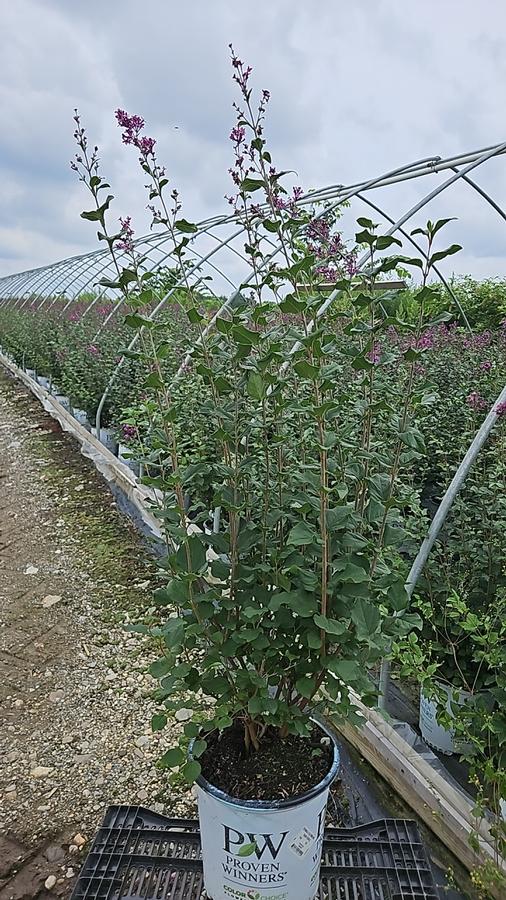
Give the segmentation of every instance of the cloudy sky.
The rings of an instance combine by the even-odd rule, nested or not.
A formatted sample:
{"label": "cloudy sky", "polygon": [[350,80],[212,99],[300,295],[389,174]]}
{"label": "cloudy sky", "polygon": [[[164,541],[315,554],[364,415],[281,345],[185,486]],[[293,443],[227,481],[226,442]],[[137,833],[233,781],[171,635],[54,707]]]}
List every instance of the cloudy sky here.
{"label": "cloudy sky", "polygon": [[[78,216],[88,201],[68,164],[73,152],[73,108],[78,106],[92,141],[100,145],[103,168],[116,196],[114,215],[132,214],[137,234],[148,230],[143,183],[132,148],[123,147],[113,114],[117,106],[144,116],[148,133],[157,138],[160,157],[184,198],[185,218],[195,220],[225,211],[231,148],[228,136],[233,120],[231,104],[235,96],[227,47],[231,40],[240,56],[254,67],[254,85],[272,91],[267,136],[277,168],[295,170],[294,182],[310,189],[332,183],[352,184],[421,157],[456,155],[506,140],[506,7],[502,0],[309,0],[259,0],[243,3],[222,0],[20,0],[0,2],[0,276],[44,264],[96,247],[93,227]],[[505,275],[506,223],[469,189],[459,183],[413,222],[413,227],[429,216],[456,215],[447,237],[463,245],[463,252],[448,262],[447,271],[468,272],[476,276]],[[374,199],[395,217],[443,180],[441,174],[375,193]],[[506,155],[484,165],[473,177],[506,208]],[[366,212],[358,201],[352,211],[358,216]]]}

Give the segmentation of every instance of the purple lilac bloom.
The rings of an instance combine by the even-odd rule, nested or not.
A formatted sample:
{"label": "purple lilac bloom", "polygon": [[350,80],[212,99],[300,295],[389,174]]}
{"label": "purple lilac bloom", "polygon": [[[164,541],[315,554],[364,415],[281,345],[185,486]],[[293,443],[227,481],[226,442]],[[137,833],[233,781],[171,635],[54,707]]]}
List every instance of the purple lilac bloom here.
{"label": "purple lilac bloom", "polygon": [[155,139],[148,137],[140,137],[140,132],[143,130],[145,123],[142,117],[135,115],[131,116],[123,110],[117,109],[115,115],[119,126],[123,128],[122,141],[127,145],[133,144],[141,153],[142,158],[153,154],[155,143]]}
{"label": "purple lilac bloom", "polygon": [[470,407],[476,411],[478,411],[486,408],[488,404],[486,400],[477,392],[473,391],[466,397],[466,402]]}
{"label": "purple lilac bloom", "polygon": [[121,428],[122,428],[122,436],[124,440],[129,440],[133,439],[137,437],[137,431],[136,427],[128,424],[123,424]]}
{"label": "purple lilac bloom", "polygon": [[489,371],[492,367],[492,362],[489,360],[485,360],[480,364],[480,368],[485,371]]}
{"label": "purple lilac bloom", "polygon": [[98,347],[94,344],[90,344],[87,348],[87,353],[94,356],[97,356],[100,352]]}
{"label": "purple lilac bloom", "polygon": [[495,411],[497,416],[506,416],[506,401],[503,401],[496,406]]}
{"label": "purple lilac bloom", "polygon": [[119,220],[121,225],[120,239],[117,243],[117,247],[128,252],[133,252],[133,241],[134,231],[131,225],[131,217],[129,216],[124,219],[120,218]]}
{"label": "purple lilac bloom", "polygon": [[245,137],[245,128],[243,127],[235,126],[232,130],[229,137],[232,142],[239,144],[243,142]]}

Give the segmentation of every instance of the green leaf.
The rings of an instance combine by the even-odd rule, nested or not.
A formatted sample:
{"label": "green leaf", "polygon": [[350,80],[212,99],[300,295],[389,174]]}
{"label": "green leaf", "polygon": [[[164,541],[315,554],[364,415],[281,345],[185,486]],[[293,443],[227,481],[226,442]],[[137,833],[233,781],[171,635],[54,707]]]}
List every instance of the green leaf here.
{"label": "green leaf", "polygon": [[260,401],[265,398],[265,386],[261,375],[257,373],[252,373],[248,379],[247,390],[250,397],[255,400]]}
{"label": "green leaf", "polygon": [[355,239],[357,244],[361,244],[365,243],[371,246],[375,244],[376,239],[375,235],[366,230],[361,231],[355,234]]}
{"label": "green leaf", "polygon": [[165,657],[152,663],[149,667],[148,672],[155,678],[161,678],[171,672],[173,668],[173,662],[166,657]]}
{"label": "green leaf", "polygon": [[295,525],[291,530],[288,536],[287,543],[288,545],[297,546],[302,546],[314,542],[316,538],[316,532],[311,528],[308,525],[304,520]]}
{"label": "green leaf", "polygon": [[191,535],[187,540],[181,544],[174,558],[176,569],[181,572],[197,574],[203,572],[207,567],[206,549],[203,543],[204,536]]}
{"label": "green leaf", "polygon": [[195,740],[191,747],[191,753],[193,758],[197,758],[201,756],[207,748],[207,741],[200,739],[199,740]]}
{"label": "green leaf", "polygon": [[428,263],[432,266],[434,263],[458,252],[463,248],[459,245],[454,244],[444,250],[438,251],[431,256]]}
{"label": "green leaf", "polygon": [[317,378],[320,372],[319,367],[311,364],[304,360],[301,360],[294,364],[294,369],[300,377],[307,378],[313,380]]}
{"label": "green leaf", "polygon": [[156,714],[152,716],[151,723],[151,727],[153,732],[157,732],[163,730],[167,723],[167,716],[163,714]]}
{"label": "green leaf", "polygon": [[240,189],[243,192],[253,192],[257,190],[265,187],[263,180],[255,179],[247,177],[241,182]]}
{"label": "green leaf", "polygon": [[197,738],[200,732],[200,727],[197,723],[191,722],[187,722],[184,726],[184,734],[189,738]]}
{"label": "green leaf", "polygon": [[336,569],[338,573],[338,576],[341,581],[346,581],[358,584],[369,581],[369,574],[365,569],[349,561],[344,561],[341,563],[336,564]]}
{"label": "green leaf", "polygon": [[360,667],[356,660],[344,659],[339,659],[329,658],[327,661],[327,668],[345,683],[355,683],[361,676],[362,672]]}
{"label": "green leaf", "polygon": [[187,783],[192,784],[200,776],[201,772],[201,766],[199,762],[195,760],[188,760],[185,764],[180,771]]}
{"label": "green leaf", "polygon": [[242,845],[237,854],[235,854],[239,857],[244,857],[251,856],[255,852],[257,845],[255,840],[254,842]]}
{"label": "green leaf", "polygon": [[327,511],[327,525],[330,531],[346,527],[346,523],[352,514],[352,510],[346,505],[335,507]]}
{"label": "green leaf", "polygon": [[191,223],[184,219],[176,220],[174,224],[177,230],[183,233],[194,233],[198,231],[198,227],[195,223]]}
{"label": "green leaf", "polygon": [[436,233],[448,223],[448,222],[456,220],[456,217],[452,217],[448,218],[444,218],[437,221],[433,225],[431,222],[429,230],[433,238]]}
{"label": "green leaf", "polygon": [[297,678],[295,685],[298,692],[304,697],[310,700],[314,694],[316,687],[316,682],[314,678],[304,676],[298,679]]}
{"label": "green leaf", "polygon": [[420,359],[424,352],[420,350],[416,350],[412,348],[408,348],[407,350],[403,352],[403,356],[405,360],[410,361],[416,361]]}
{"label": "green leaf", "polygon": [[358,225],[362,228],[368,229],[373,231],[377,226],[372,220],[365,217],[358,217],[356,221]]}
{"label": "green leaf", "polygon": [[401,241],[392,235],[386,235],[377,237],[376,248],[378,250],[383,250],[389,248],[393,243],[399,246],[403,246],[402,245]]}
{"label": "green leaf", "polygon": [[338,635],[338,636],[344,634],[348,629],[348,623],[345,621],[339,621],[335,619],[330,619],[321,615],[315,615],[313,620],[317,626],[329,634]]}
{"label": "green leaf", "polygon": [[163,389],[164,384],[162,379],[157,372],[151,372],[145,380],[144,385],[147,387],[153,388],[157,390]]}
{"label": "green leaf", "polygon": [[351,618],[356,627],[358,640],[366,640],[375,634],[380,624],[380,612],[372,603],[360,598],[356,600],[351,612]]}
{"label": "green leaf", "polygon": [[270,610],[276,612],[282,607],[286,606],[302,618],[310,617],[314,615],[316,602],[313,594],[302,590],[294,591],[280,592],[274,595],[269,604]]}
{"label": "green leaf", "polygon": [[193,324],[197,324],[201,322],[204,318],[202,314],[198,310],[196,307],[191,307],[186,311],[189,321]]}
{"label": "green leaf", "polygon": [[167,768],[174,768],[181,765],[185,759],[185,755],[180,748],[172,748],[165,753],[161,758],[159,762],[162,767]]}

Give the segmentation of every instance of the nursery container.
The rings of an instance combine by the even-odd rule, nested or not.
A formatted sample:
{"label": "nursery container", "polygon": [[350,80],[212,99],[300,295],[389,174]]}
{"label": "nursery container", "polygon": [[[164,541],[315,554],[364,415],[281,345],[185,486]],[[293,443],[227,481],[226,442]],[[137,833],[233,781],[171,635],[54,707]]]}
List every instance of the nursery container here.
{"label": "nursery container", "polygon": [[55,399],[65,410],[70,411],[71,407],[70,399],[66,396],[55,392],[54,397]]}
{"label": "nursery container", "polygon": [[[437,722],[437,705],[435,701],[429,698],[421,690],[420,699],[420,712],[419,723],[422,736],[427,744],[446,754],[461,754],[471,749],[471,745],[455,735],[452,729],[448,730]],[[440,682],[435,683],[446,695],[446,711],[453,717],[451,704],[457,702],[459,706],[464,706],[472,694],[466,691],[458,691],[456,702],[453,698],[455,691],[452,687]]]}
{"label": "nursery container", "polygon": [[115,433],[112,429],[104,428],[100,428],[100,440],[103,445],[111,452],[115,455],[117,455],[118,449],[118,443],[115,437]]}
{"label": "nursery container", "polygon": [[37,379],[36,371],[33,369],[28,369],[29,368],[25,369],[25,371],[28,376],[34,380],[38,380]]}
{"label": "nursery container", "polygon": [[339,754],[334,735],[317,722],[333,743],[333,763],[325,778],[302,795],[278,801],[239,800],[212,785],[201,775],[197,780],[197,788],[205,889],[208,897],[217,900],[313,900],[318,890],[327,800],[330,787],[337,774],[339,766]]}
{"label": "nursery container", "polygon": [[44,388],[45,390],[49,390],[50,384],[50,380],[46,376],[38,375],[37,380],[40,386]]}
{"label": "nursery container", "polygon": [[72,413],[77,422],[88,430],[91,428],[86,411],[77,408],[73,408]]}

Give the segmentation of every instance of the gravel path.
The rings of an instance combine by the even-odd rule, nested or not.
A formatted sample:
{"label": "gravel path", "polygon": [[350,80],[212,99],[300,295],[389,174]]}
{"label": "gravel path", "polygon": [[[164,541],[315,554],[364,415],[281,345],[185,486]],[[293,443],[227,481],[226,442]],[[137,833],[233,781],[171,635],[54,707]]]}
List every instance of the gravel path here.
{"label": "gravel path", "polygon": [[171,729],[152,735],[150,728],[154,682],[145,671],[152,658],[144,638],[126,632],[123,625],[150,605],[150,573],[143,542],[119,511],[102,479],[32,396],[0,372],[0,900],[69,896],[86,848],[110,803],[140,803],[161,812],[185,815],[194,813],[193,795],[187,788],[169,786],[167,774],[156,767],[156,761],[170,743]]}

